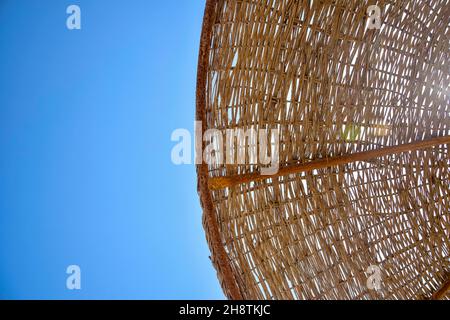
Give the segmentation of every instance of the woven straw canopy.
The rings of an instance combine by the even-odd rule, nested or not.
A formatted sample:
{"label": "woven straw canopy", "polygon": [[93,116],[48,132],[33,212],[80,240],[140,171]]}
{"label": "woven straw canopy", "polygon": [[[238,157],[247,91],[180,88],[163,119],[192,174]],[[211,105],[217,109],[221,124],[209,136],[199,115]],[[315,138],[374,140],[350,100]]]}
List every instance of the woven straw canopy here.
{"label": "woven straw canopy", "polygon": [[[200,47],[197,90],[197,120],[202,121],[202,132],[211,129],[279,129],[279,171],[271,176],[262,175],[259,164],[198,164],[198,187],[204,214],[204,224],[218,278],[227,297],[235,299],[418,299],[449,298],[450,260],[450,65],[450,4],[449,0],[381,1],[347,0],[207,0]],[[368,28],[368,7],[375,4],[381,9],[380,29]],[[377,288],[369,285],[376,269],[381,279]]]}

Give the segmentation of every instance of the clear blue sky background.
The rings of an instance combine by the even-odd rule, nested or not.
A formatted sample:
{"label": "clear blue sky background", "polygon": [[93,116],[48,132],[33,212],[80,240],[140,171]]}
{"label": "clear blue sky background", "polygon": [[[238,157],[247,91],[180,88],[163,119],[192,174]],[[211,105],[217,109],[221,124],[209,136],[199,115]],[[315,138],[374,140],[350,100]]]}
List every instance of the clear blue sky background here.
{"label": "clear blue sky background", "polygon": [[[175,143],[170,141],[171,132],[177,128],[187,128],[192,131],[194,118],[196,66],[204,1],[104,0],[65,1],[61,0],[0,0],[0,298],[67,299],[113,298],[138,299],[191,299],[224,298],[211,265],[201,221],[194,166],[176,166],[171,163],[170,152]],[[82,269],[82,291],[66,290],[66,266],[77,263]],[[71,4],[80,5],[82,12],[82,30],[69,31],[66,27],[66,8]]]}

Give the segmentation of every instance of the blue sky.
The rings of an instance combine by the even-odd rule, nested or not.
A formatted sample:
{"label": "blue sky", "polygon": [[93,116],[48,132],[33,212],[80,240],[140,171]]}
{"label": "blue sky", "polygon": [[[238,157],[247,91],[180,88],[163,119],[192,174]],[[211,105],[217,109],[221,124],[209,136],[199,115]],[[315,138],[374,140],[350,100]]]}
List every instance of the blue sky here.
{"label": "blue sky", "polygon": [[[67,1],[57,0],[0,0],[0,298],[15,299],[219,299],[223,296],[210,261],[201,221],[194,166],[176,166],[171,163],[170,152],[175,143],[170,140],[172,130],[185,127],[192,132],[195,108],[195,88],[197,57],[204,1],[104,0]],[[66,290],[66,267],[73,264],[80,265],[82,272],[82,288],[79,292]],[[66,27],[66,8],[72,4],[80,5],[82,15],[82,29],[69,31]]]}

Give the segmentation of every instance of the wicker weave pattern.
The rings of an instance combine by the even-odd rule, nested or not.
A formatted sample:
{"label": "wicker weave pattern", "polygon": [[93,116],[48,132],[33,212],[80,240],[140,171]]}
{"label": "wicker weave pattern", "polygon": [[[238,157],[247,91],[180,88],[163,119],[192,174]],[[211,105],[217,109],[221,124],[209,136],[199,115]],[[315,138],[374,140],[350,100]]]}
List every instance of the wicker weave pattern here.
{"label": "wicker weave pattern", "polygon": [[[380,1],[342,0],[337,1],[251,0],[208,0],[200,56],[197,119],[204,121],[204,129],[251,128],[276,128],[280,130],[280,167],[288,167],[313,161],[450,135],[450,0]],[[205,213],[205,225],[215,264],[225,293],[231,298],[262,299],[406,299],[429,298],[450,279],[450,162],[448,143],[433,147],[325,168],[238,184],[218,190],[208,190],[206,179],[256,173],[258,165],[199,165],[199,188]],[[377,4],[382,10],[382,26],[380,30],[366,30],[367,6]],[[382,269],[382,286],[380,291],[368,290],[366,269],[373,264]]]}

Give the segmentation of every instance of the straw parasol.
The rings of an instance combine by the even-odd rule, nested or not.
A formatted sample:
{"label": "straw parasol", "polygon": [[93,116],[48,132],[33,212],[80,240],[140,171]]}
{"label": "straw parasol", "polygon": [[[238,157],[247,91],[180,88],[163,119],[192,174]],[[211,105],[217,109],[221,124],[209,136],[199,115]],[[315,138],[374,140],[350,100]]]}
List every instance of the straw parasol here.
{"label": "straw parasol", "polygon": [[233,299],[448,299],[450,283],[450,64],[450,0],[380,1],[336,0],[206,0],[198,67],[196,119],[202,123],[201,131],[235,129],[278,130],[278,153],[267,151],[278,158],[279,170],[271,175],[262,175],[263,165],[252,163],[203,163],[197,166],[198,189],[203,210],[203,222],[211,252],[211,258],[226,296]]}

